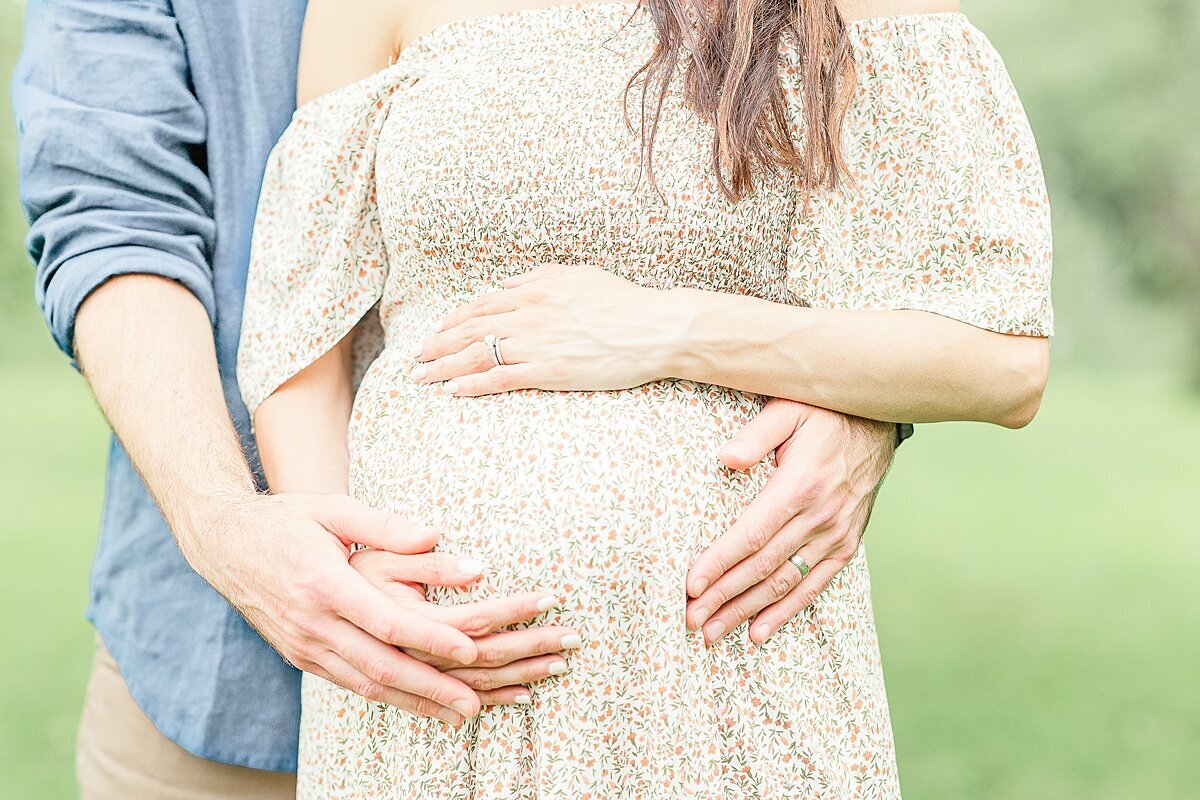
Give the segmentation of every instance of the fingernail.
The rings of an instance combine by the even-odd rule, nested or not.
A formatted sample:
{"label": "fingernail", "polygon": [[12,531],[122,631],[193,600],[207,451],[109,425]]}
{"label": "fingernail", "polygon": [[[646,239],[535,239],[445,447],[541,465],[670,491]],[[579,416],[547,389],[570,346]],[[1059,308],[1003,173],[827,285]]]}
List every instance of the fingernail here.
{"label": "fingernail", "polygon": [[568,666],[565,661],[557,661],[550,664],[548,670],[549,674],[554,675],[559,675],[567,672]]}
{"label": "fingernail", "polygon": [[708,579],[701,578],[693,584],[691,593],[693,597],[699,597],[709,585]]}
{"label": "fingernail", "polygon": [[460,725],[464,720],[462,716],[451,711],[444,709],[438,715],[439,718],[448,723],[454,726]]}
{"label": "fingernail", "polygon": [[705,628],[704,633],[706,639],[710,641],[715,641],[725,634],[726,628],[725,624],[719,621],[715,621]]}
{"label": "fingernail", "polygon": [[468,664],[475,660],[476,653],[472,648],[466,647],[460,647],[454,649],[451,653],[452,658],[462,664]]}
{"label": "fingernail", "polygon": [[572,649],[580,647],[582,643],[582,639],[580,635],[576,634],[569,634],[562,637],[560,644],[561,649]]}
{"label": "fingernail", "polygon": [[442,384],[442,391],[446,394],[453,394],[458,391],[459,385],[457,381],[451,380]]}
{"label": "fingernail", "polygon": [[538,611],[543,612],[557,605],[558,601],[556,597],[551,595],[539,599],[536,605]]}
{"label": "fingernail", "polygon": [[757,637],[758,643],[763,643],[770,637],[770,629],[768,625],[763,624],[755,627],[754,630],[755,636]]}
{"label": "fingernail", "polygon": [[468,701],[460,699],[452,702],[450,707],[456,712],[465,718],[474,716],[473,706]]}
{"label": "fingernail", "polygon": [[702,627],[712,612],[708,608],[702,607],[698,607],[695,613],[696,623],[696,627]]}
{"label": "fingernail", "polygon": [[422,380],[428,375],[428,368],[423,364],[418,364],[411,372],[411,376],[416,380]]}
{"label": "fingernail", "polygon": [[459,561],[458,566],[460,574],[464,577],[477,577],[482,574],[486,566],[484,562],[473,558],[464,558]]}
{"label": "fingernail", "polygon": [[523,705],[532,703],[532,697],[527,694],[520,694],[514,697],[514,702],[517,704],[521,704]]}
{"label": "fingernail", "polygon": [[409,354],[411,357],[418,358],[422,355],[424,348],[423,342],[413,345],[409,350]]}
{"label": "fingernail", "polygon": [[728,443],[721,450],[725,456],[743,460],[748,458],[748,452],[744,445],[737,443]]}

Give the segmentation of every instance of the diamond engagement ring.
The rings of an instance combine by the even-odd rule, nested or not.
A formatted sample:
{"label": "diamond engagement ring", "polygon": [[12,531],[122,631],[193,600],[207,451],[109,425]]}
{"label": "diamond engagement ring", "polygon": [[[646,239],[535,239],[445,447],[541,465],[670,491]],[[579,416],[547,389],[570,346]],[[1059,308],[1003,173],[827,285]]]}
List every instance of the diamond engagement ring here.
{"label": "diamond engagement ring", "polygon": [[802,579],[806,578],[811,570],[811,568],[802,556],[800,556],[798,552],[789,557],[788,561],[796,567],[800,574]]}
{"label": "diamond engagement ring", "polygon": [[483,343],[488,347],[490,354],[495,366],[504,366],[505,364],[501,353],[500,344],[500,339],[496,335],[490,334],[484,337]]}

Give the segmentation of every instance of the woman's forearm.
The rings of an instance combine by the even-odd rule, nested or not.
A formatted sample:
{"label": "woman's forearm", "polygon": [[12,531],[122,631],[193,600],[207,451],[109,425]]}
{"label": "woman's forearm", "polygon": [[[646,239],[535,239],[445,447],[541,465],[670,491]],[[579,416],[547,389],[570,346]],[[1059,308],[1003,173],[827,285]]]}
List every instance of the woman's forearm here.
{"label": "woman's forearm", "polygon": [[1048,370],[1048,341],[1040,337],[1011,336],[986,330],[931,313],[918,311],[851,311],[810,309],[741,296],[690,289],[665,290],[667,342],[661,354],[667,375],[805,402],[853,415],[888,421],[921,422],[975,420],[1019,428],[1030,421],[1039,406]]}
{"label": "woman's forearm", "polygon": [[273,492],[347,493],[349,464],[347,433],[353,399],[352,336],[348,336],[334,348],[286,382],[260,405],[254,416],[257,442],[264,473]]}

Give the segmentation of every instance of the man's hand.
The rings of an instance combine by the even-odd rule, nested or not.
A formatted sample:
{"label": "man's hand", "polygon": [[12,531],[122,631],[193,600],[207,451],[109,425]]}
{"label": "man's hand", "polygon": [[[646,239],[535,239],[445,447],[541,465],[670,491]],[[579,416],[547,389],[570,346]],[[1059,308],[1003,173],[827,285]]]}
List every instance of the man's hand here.
{"label": "man's hand", "polygon": [[[690,629],[703,628],[706,643],[712,643],[752,616],[751,641],[762,644],[792,617],[811,604],[857,551],[879,486],[891,462],[895,446],[895,425],[852,417],[789,400],[770,399],[761,412],[721,449],[720,458],[730,469],[747,470],[775,450],[775,469],[761,492],[730,529],[701,555],[688,573],[686,623]],[[812,570],[804,579],[788,558],[798,552]]]}
{"label": "man's hand", "polygon": [[[534,592],[446,608],[384,590],[358,570],[370,556],[351,553],[350,544],[362,544],[385,552],[373,557],[378,564],[386,555],[390,579],[450,586],[466,586],[478,578],[484,566],[470,559],[429,552],[439,539],[436,530],[365,506],[343,495],[286,494],[255,497],[244,503],[228,505],[203,527],[204,547],[192,548],[198,536],[179,536],[188,559],[290,663],[368,698],[455,724],[478,713],[483,702],[519,702],[515,681],[540,674],[527,658],[560,649],[562,638],[576,633],[563,628],[537,629],[497,657],[490,635],[496,629],[534,618],[556,601],[549,594]],[[482,650],[488,657],[485,668],[519,663],[501,675],[503,691],[480,698],[467,682],[445,672],[446,668],[464,669],[478,663]]]}
{"label": "man's hand", "polygon": [[576,629],[559,626],[532,627],[516,630],[498,630],[524,621],[554,606],[557,599],[546,594],[533,593],[443,607],[428,601],[422,584],[448,586],[470,583],[457,577],[459,559],[444,554],[416,557],[365,548],[352,554],[350,560],[352,566],[399,605],[421,610],[432,619],[448,623],[473,637],[479,656],[469,667],[419,650],[405,649],[406,653],[461,681],[475,690],[482,705],[520,704],[532,702],[526,684],[565,672],[569,666],[559,653],[580,646],[583,640]]}

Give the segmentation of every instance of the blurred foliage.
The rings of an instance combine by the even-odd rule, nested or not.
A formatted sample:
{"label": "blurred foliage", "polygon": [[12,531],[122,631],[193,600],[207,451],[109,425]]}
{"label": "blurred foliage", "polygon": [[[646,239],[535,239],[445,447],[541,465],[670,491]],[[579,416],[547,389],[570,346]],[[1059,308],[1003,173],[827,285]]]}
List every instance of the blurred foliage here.
{"label": "blurred foliage", "polygon": [[[1057,228],[1056,303],[1065,313],[1063,332],[1087,336],[1071,345],[1087,359],[1107,364],[1114,354],[1106,341],[1114,335],[1132,337],[1134,332],[1117,323],[1111,298],[1104,298],[1093,283],[1110,284],[1119,294],[1128,289],[1180,313],[1192,339],[1185,368],[1200,381],[1200,5],[1193,0],[1143,0],[1137,3],[1089,0],[1047,3],[1036,0],[967,1],[966,10],[1001,50],[1023,98],[1039,142],[1048,179]],[[1168,343],[1155,336],[1127,353],[1138,363]]]}

